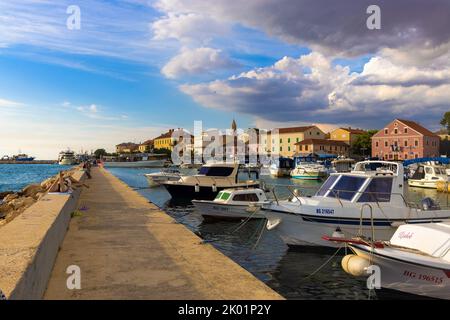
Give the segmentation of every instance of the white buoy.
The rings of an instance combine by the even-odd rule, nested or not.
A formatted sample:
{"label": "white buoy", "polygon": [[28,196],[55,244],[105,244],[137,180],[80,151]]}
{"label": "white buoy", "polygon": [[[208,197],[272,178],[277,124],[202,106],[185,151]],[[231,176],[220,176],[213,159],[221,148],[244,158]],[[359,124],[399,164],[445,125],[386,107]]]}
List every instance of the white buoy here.
{"label": "white buoy", "polygon": [[344,257],[341,262],[342,267],[344,271],[354,276],[358,277],[367,275],[367,269],[370,265],[370,261],[362,257],[352,254],[345,256]]}
{"label": "white buoy", "polygon": [[195,191],[196,193],[200,192],[200,188],[199,184],[196,184],[195,187]]}

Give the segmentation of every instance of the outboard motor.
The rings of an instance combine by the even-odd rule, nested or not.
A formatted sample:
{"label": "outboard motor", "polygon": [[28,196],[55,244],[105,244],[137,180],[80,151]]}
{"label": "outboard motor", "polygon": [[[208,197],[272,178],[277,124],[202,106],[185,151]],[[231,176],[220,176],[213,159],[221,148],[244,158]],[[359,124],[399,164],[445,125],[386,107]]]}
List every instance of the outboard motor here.
{"label": "outboard motor", "polygon": [[429,210],[440,210],[440,206],[432,199],[428,197],[427,197],[423,199],[422,199],[421,203],[422,207],[422,209],[426,211]]}

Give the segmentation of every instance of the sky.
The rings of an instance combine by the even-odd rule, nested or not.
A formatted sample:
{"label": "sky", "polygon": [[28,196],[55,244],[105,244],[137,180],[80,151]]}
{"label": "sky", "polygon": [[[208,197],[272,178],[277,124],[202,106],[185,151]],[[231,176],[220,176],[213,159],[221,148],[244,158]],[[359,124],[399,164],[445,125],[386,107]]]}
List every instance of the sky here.
{"label": "sky", "polygon": [[[450,110],[450,0],[342,0],[213,0],[147,0],[100,1],[0,0],[0,156],[23,152],[41,159],[55,159],[60,151],[67,148],[78,151],[102,148],[113,151],[116,144],[127,141],[140,142],[153,138],[171,128],[193,129],[194,121],[202,121],[204,128],[229,128],[234,117],[240,128],[257,127],[266,129],[307,124],[319,124],[325,131],[342,125],[369,129],[380,128],[395,118],[415,120],[433,130],[438,130],[443,113]],[[380,29],[369,29],[366,21],[373,14],[366,9],[375,3],[380,9]],[[73,12],[69,6],[77,6],[80,11],[79,28],[73,28]]]}

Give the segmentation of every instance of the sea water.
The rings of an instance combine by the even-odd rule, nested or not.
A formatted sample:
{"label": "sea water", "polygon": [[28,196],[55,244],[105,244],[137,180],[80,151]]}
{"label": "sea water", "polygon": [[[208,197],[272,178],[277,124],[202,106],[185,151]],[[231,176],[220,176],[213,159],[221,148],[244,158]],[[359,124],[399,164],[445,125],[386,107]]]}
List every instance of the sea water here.
{"label": "sea water", "polygon": [[0,192],[11,191],[18,191],[30,184],[39,183],[48,178],[55,175],[61,171],[66,170],[71,167],[67,166],[63,166],[56,164],[0,164]]}

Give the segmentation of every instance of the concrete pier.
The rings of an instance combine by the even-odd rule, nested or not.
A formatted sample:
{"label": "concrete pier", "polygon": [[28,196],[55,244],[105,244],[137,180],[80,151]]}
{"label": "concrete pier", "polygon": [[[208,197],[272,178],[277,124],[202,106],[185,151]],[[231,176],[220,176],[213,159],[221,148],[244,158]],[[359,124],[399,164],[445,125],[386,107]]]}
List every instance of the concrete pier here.
{"label": "concrete pier", "polygon": [[[92,173],[93,179],[86,181],[91,188],[83,190],[78,205],[81,215],[71,219],[70,226],[56,260],[44,298],[49,299],[224,299],[282,299],[282,297],[237,264],[209,244],[202,244],[201,239],[194,234],[111,174],[100,168],[93,168]],[[81,290],[69,290],[65,284],[69,276],[66,272],[67,266],[78,265],[81,271]]]}

